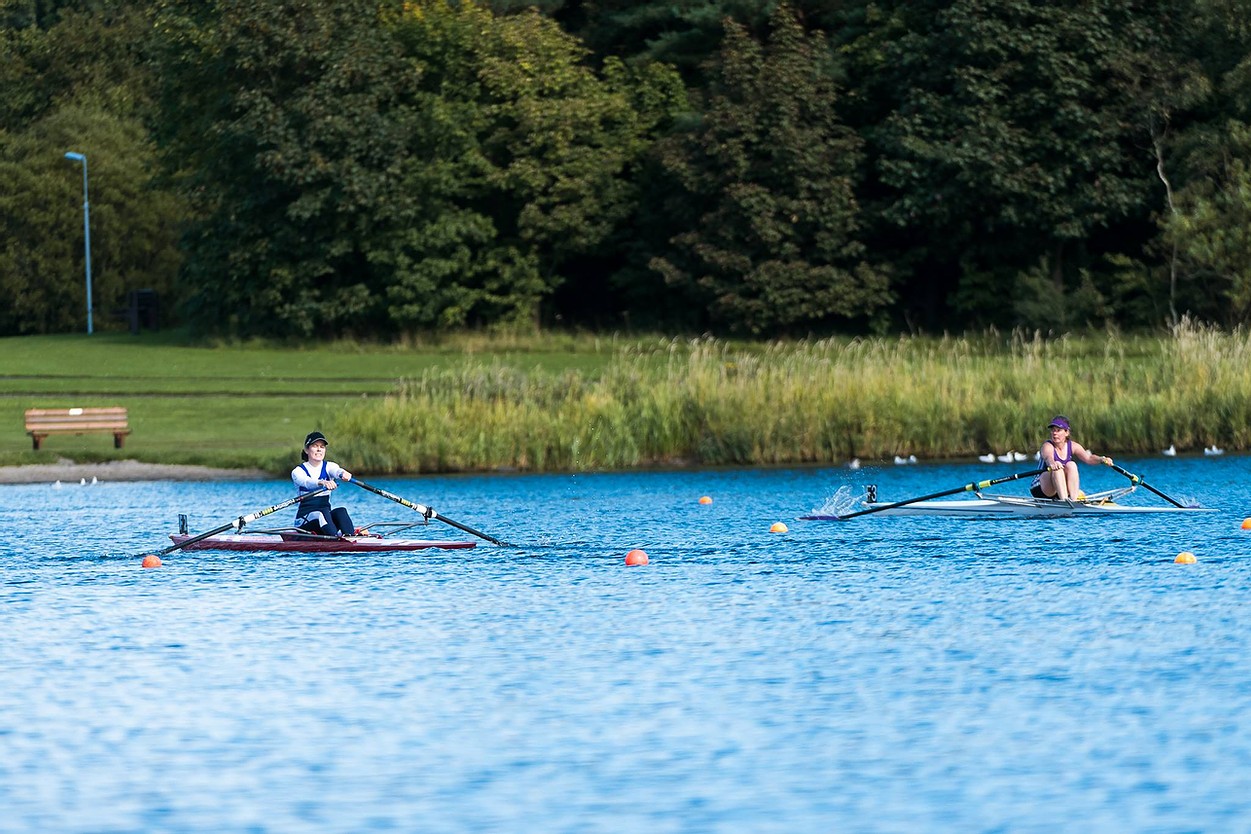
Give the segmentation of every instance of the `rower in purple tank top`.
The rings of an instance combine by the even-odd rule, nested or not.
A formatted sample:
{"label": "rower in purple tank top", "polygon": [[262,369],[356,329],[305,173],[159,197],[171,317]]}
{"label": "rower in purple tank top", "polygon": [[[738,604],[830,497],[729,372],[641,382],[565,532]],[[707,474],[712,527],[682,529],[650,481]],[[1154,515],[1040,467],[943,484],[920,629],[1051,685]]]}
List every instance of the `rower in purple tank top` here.
{"label": "rower in purple tank top", "polygon": [[1081,498],[1080,479],[1076,460],[1091,464],[1113,465],[1112,457],[1096,455],[1085,449],[1082,445],[1071,440],[1071,431],[1068,419],[1063,416],[1056,416],[1048,426],[1051,438],[1041,446],[1039,461],[1042,471],[1031,484],[1030,492],[1034,497],[1064,500]]}

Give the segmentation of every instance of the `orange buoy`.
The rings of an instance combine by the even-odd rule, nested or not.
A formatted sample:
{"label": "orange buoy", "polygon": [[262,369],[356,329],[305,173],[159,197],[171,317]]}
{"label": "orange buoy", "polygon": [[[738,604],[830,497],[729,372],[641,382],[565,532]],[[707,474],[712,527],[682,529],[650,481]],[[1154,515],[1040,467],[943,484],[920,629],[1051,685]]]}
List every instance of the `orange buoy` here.
{"label": "orange buoy", "polygon": [[147,568],[154,568],[162,566],[162,562],[158,555],[150,554],[144,557],[142,561],[142,567]]}
{"label": "orange buoy", "polygon": [[1197,560],[1195,556],[1192,552],[1185,551],[1178,554],[1175,558],[1174,562],[1178,564],[1195,564]]}
{"label": "orange buoy", "polygon": [[625,560],[626,566],[644,566],[649,564],[648,556],[645,551],[638,549],[632,549],[626,555]]}
{"label": "orange buoy", "polygon": [[703,496],[699,498],[699,503],[702,505],[707,505],[713,503],[712,497],[707,496]]}
{"label": "orange buoy", "polygon": [[1251,530],[1251,516],[1243,520],[1241,525],[1241,529],[1246,530]]}
{"label": "orange buoy", "polygon": [[772,533],[784,533],[788,532],[788,527],[782,522],[776,522],[772,524],[769,530]]}

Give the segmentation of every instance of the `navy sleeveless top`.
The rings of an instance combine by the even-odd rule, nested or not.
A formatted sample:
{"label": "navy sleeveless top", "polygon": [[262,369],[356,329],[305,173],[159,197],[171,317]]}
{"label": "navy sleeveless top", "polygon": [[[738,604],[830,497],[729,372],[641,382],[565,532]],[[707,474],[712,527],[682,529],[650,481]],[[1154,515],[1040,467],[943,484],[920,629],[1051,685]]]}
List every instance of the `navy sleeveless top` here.
{"label": "navy sleeveless top", "polygon": [[[297,519],[304,519],[312,512],[321,511],[326,519],[330,519],[331,505],[329,494],[306,499],[297,504]],[[325,461],[323,460],[320,473],[315,476],[318,481],[330,479],[327,474]],[[310,488],[300,487],[299,492],[302,496],[321,488],[320,484]],[[307,468],[307,463],[299,465],[309,476],[314,476]]]}

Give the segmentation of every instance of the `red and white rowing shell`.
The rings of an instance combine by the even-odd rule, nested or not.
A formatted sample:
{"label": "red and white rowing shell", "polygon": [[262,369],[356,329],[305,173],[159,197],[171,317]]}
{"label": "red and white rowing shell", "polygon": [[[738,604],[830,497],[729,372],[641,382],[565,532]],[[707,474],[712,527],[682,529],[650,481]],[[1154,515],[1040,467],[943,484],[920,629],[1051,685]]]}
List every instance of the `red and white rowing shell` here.
{"label": "red and white rowing shell", "polygon": [[[313,553],[363,553],[409,551],[432,549],[468,549],[476,547],[475,541],[456,541],[393,539],[361,536],[336,539],[279,534],[246,533],[216,535],[185,546],[186,550],[211,550],[256,552],[267,551]],[[170,539],[178,546],[194,536],[182,534],[171,534]]]}

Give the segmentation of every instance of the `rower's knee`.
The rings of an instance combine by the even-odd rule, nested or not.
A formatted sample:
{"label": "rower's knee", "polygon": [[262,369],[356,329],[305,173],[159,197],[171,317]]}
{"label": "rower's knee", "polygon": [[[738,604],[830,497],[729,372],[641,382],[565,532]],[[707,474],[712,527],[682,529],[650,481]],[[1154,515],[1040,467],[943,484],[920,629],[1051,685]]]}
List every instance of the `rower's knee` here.
{"label": "rower's knee", "polygon": [[348,512],[345,508],[339,507],[335,507],[331,513],[333,524],[337,529],[339,534],[345,536],[352,536],[355,532],[355,528]]}

